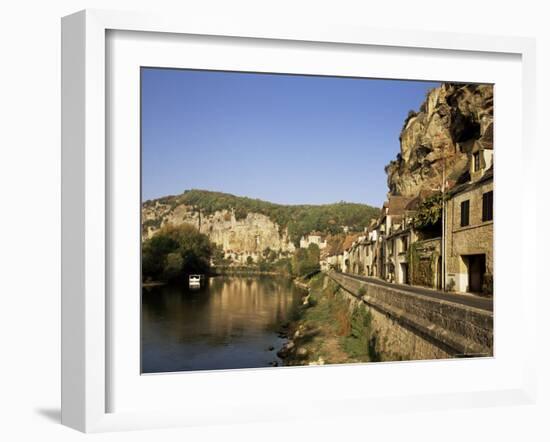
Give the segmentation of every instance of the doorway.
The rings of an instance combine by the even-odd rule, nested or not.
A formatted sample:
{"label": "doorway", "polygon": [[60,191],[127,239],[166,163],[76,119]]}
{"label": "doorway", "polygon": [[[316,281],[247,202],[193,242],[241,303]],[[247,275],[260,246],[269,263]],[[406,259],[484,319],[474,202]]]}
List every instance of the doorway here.
{"label": "doorway", "polygon": [[408,267],[407,263],[402,263],[400,264],[401,270],[401,279],[399,282],[403,284],[409,284],[408,273]]}
{"label": "doorway", "polygon": [[485,271],[485,254],[480,254],[476,255],[468,255],[464,257],[465,262],[467,267],[468,277],[468,287],[467,291],[474,293],[481,293],[483,284],[483,278]]}

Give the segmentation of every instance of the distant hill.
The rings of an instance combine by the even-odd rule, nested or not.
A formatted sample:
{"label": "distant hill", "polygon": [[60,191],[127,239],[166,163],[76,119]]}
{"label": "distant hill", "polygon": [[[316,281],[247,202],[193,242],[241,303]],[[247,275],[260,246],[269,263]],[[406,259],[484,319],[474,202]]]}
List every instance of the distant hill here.
{"label": "distant hill", "polygon": [[[144,229],[156,229],[164,222],[168,222],[172,219],[179,219],[173,214],[182,212],[182,206],[187,214],[191,213],[207,219],[224,212],[225,221],[229,221],[229,216],[238,222],[245,220],[249,214],[258,214],[267,217],[278,226],[280,234],[284,233],[293,244],[298,245],[300,237],[311,232],[319,232],[327,234],[336,234],[342,232],[342,227],[346,226],[350,231],[362,231],[369,223],[371,219],[379,216],[379,209],[365,204],[342,202],[320,205],[283,205],[246,197],[237,196],[225,193],[194,189],[185,191],[183,194],[145,201],[142,208],[143,212]],[[193,216],[193,223],[198,224],[197,216]]]}

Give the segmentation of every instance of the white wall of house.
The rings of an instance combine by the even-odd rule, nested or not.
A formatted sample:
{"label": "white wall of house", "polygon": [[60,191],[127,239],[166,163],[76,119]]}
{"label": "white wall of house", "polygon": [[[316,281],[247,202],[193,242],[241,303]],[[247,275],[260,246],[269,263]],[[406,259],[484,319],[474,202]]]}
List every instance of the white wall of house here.
{"label": "white wall of house", "polygon": [[300,247],[303,248],[308,248],[310,244],[316,244],[321,250],[325,248],[326,248],[327,244],[326,240],[322,240],[324,239],[319,235],[307,235],[309,236],[302,237],[300,240]]}

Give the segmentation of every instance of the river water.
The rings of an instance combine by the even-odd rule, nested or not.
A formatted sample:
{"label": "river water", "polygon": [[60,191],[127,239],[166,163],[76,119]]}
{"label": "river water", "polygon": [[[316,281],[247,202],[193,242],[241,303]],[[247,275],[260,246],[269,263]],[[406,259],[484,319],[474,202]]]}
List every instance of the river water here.
{"label": "river water", "polygon": [[150,373],[201,370],[266,367],[283,362],[275,355],[286,340],[278,335],[282,325],[289,320],[296,309],[303,294],[289,279],[269,276],[219,276],[209,278],[200,290],[191,290],[184,286],[159,286],[142,289],[142,373]]}

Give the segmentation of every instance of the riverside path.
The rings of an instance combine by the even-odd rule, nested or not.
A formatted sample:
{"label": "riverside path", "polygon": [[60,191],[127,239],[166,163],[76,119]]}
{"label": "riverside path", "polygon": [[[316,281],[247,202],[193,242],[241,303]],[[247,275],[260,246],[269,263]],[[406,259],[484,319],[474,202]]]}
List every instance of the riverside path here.
{"label": "riverside path", "polygon": [[377,278],[362,276],[354,274],[339,272],[343,275],[370,283],[391,288],[398,288],[398,289],[426,297],[464,305],[492,312],[493,310],[493,299],[467,294],[450,293],[432,289],[404,284],[390,283]]}

